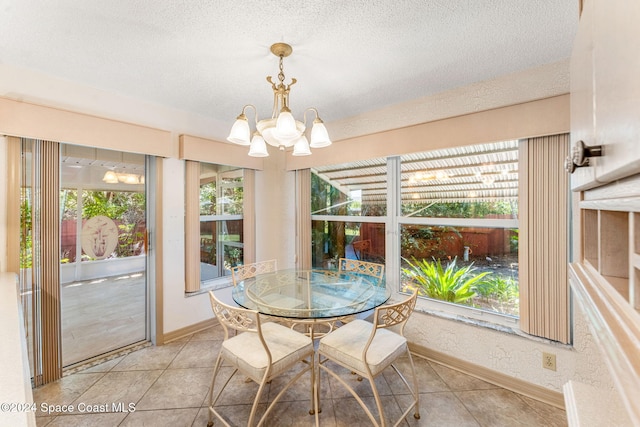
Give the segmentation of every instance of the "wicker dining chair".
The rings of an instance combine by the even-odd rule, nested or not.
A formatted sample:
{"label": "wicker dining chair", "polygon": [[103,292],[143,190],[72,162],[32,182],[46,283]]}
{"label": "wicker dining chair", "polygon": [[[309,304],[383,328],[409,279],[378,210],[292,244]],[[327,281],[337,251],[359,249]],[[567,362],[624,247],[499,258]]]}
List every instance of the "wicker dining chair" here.
{"label": "wicker dining chair", "polygon": [[378,283],[384,276],[385,266],[386,265],[377,263],[345,258],[339,258],[339,272],[351,272],[366,275],[378,279]]}
{"label": "wicker dining chair", "polygon": [[[354,397],[365,411],[374,426],[386,426],[386,419],[378,390],[374,379],[387,368],[392,367],[409,391],[413,402],[403,413],[394,425],[400,424],[413,408],[414,418],[419,419],[419,391],[415,368],[404,333],[404,327],[415,307],[417,296],[417,289],[413,294],[401,302],[378,307],[374,311],[373,322],[357,319],[337,329],[320,339],[318,349],[319,371],[327,372],[342,384]],[[352,386],[328,365],[329,360],[368,380],[374,395],[379,421],[375,417],[372,412]],[[395,364],[398,358],[406,354],[408,358],[412,379],[411,385]],[[316,404],[320,391],[320,375],[317,379]]]}
{"label": "wicker dining chair", "polygon": [[[257,383],[259,387],[253,402],[247,426],[253,426],[257,408],[266,385],[274,378],[291,370],[299,361],[306,366],[292,376],[270,403],[256,425],[262,425],[275,405],[289,387],[307,372],[311,373],[312,384],[310,388],[311,402],[314,412],[316,407],[313,390],[315,371],[314,344],[310,337],[273,322],[262,322],[258,312],[253,310],[230,306],[222,302],[210,291],[211,306],[216,317],[224,329],[224,339],[215,363],[210,392],[208,427],[212,426],[214,416],[228,426],[232,424],[216,409],[215,405],[231,378],[238,372]],[[224,362],[225,366],[231,365],[234,369],[230,376],[223,382],[219,390],[215,393],[216,381]],[[236,336],[230,336],[230,330],[237,330]]]}
{"label": "wicker dining chair", "polygon": [[[346,272],[360,274],[368,276],[374,279],[374,283],[376,286],[380,284],[384,277],[385,265],[377,263],[345,258],[340,258],[338,267],[339,273]],[[351,315],[340,318],[339,323],[335,325],[345,324],[354,320],[357,316]]]}
{"label": "wicker dining chair", "polygon": [[248,278],[254,277],[259,274],[273,272],[277,271],[277,259],[271,260],[252,263],[241,265],[236,266],[231,269],[232,276],[233,286],[237,286],[238,282]]}

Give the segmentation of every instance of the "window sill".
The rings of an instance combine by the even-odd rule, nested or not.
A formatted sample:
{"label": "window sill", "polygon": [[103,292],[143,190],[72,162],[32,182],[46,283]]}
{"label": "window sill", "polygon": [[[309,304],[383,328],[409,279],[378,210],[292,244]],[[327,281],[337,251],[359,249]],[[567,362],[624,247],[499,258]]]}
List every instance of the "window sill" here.
{"label": "window sill", "polygon": [[[527,334],[520,330],[518,319],[512,319],[514,325],[509,325],[502,323],[498,323],[467,316],[457,313],[453,313],[425,307],[416,307],[415,312],[425,314],[443,319],[457,322],[472,326],[493,330],[499,332],[521,337],[529,340],[545,344],[564,347],[569,349],[573,347],[567,344],[563,344],[547,339]],[[485,313],[495,317],[502,317],[502,316]]]}
{"label": "window sill", "polygon": [[211,280],[210,280],[203,284],[201,284],[201,288],[199,290],[192,292],[185,292],[185,298],[201,295],[210,291],[214,291],[225,288],[232,287],[233,285],[231,277],[223,277]]}
{"label": "window sill", "polygon": [[556,345],[568,348],[572,348],[572,346],[559,343],[548,339],[535,336],[524,333],[519,327],[519,319],[511,316],[497,314],[482,310],[460,306],[450,303],[419,298],[415,310],[416,312],[477,327],[489,329],[499,332],[517,336],[533,341],[548,344]]}

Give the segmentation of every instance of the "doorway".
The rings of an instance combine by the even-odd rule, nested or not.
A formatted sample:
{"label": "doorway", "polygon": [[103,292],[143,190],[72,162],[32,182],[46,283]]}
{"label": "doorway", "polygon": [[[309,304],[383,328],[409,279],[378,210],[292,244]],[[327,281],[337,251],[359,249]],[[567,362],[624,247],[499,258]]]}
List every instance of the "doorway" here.
{"label": "doorway", "polygon": [[63,366],[69,366],[147,339],[147,254],[146,183],[145,156],[135,154],[61,144],[60,213],[60,259],[62,358]]}
{"label": "doorway", "polygon": [[63,367],[69,367],[134,344],[150,339],[147,230],[147,169],[151,161],[143,155],[23,138],[12,138],[9,146],[20,147],[20,284],[31,370],[34,387],[61,378]]}

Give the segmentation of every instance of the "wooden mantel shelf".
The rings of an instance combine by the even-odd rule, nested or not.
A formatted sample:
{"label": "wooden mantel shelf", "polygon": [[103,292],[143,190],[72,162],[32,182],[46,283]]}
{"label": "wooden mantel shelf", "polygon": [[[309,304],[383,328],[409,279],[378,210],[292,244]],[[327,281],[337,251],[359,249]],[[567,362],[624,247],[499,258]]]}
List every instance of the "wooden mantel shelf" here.
{"label": "wooden mantel shelf", "polygon": [[[640,391],[640,316],[632,307],[593,266],[587,262],[570,264],[570,283],[576,299],[590,320],[591,331],[603,354],[603,358],[609,370],[620,401],[627,414],[631,425],[640,427],[640,406],[637,401]],[[585,388],[581,385],[569,384],[565,389],[565,396],[568,417],[572,410],[583,407],[591,398],[593,407],[602,409],[603,399],[596,394],[583,392]]]}

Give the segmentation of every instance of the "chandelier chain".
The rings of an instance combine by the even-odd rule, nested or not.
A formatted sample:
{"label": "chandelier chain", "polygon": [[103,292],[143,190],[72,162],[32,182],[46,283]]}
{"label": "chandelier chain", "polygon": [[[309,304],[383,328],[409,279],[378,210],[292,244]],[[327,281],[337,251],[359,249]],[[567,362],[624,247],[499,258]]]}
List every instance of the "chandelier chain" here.
{"label": "chandelier chain", "polygon": [[283,57],[281,54],[279,57],[279,69],[280,71],[278,75],[278,78],[281,84],[282,85],[284,81],[285,77],[283,69]]}

